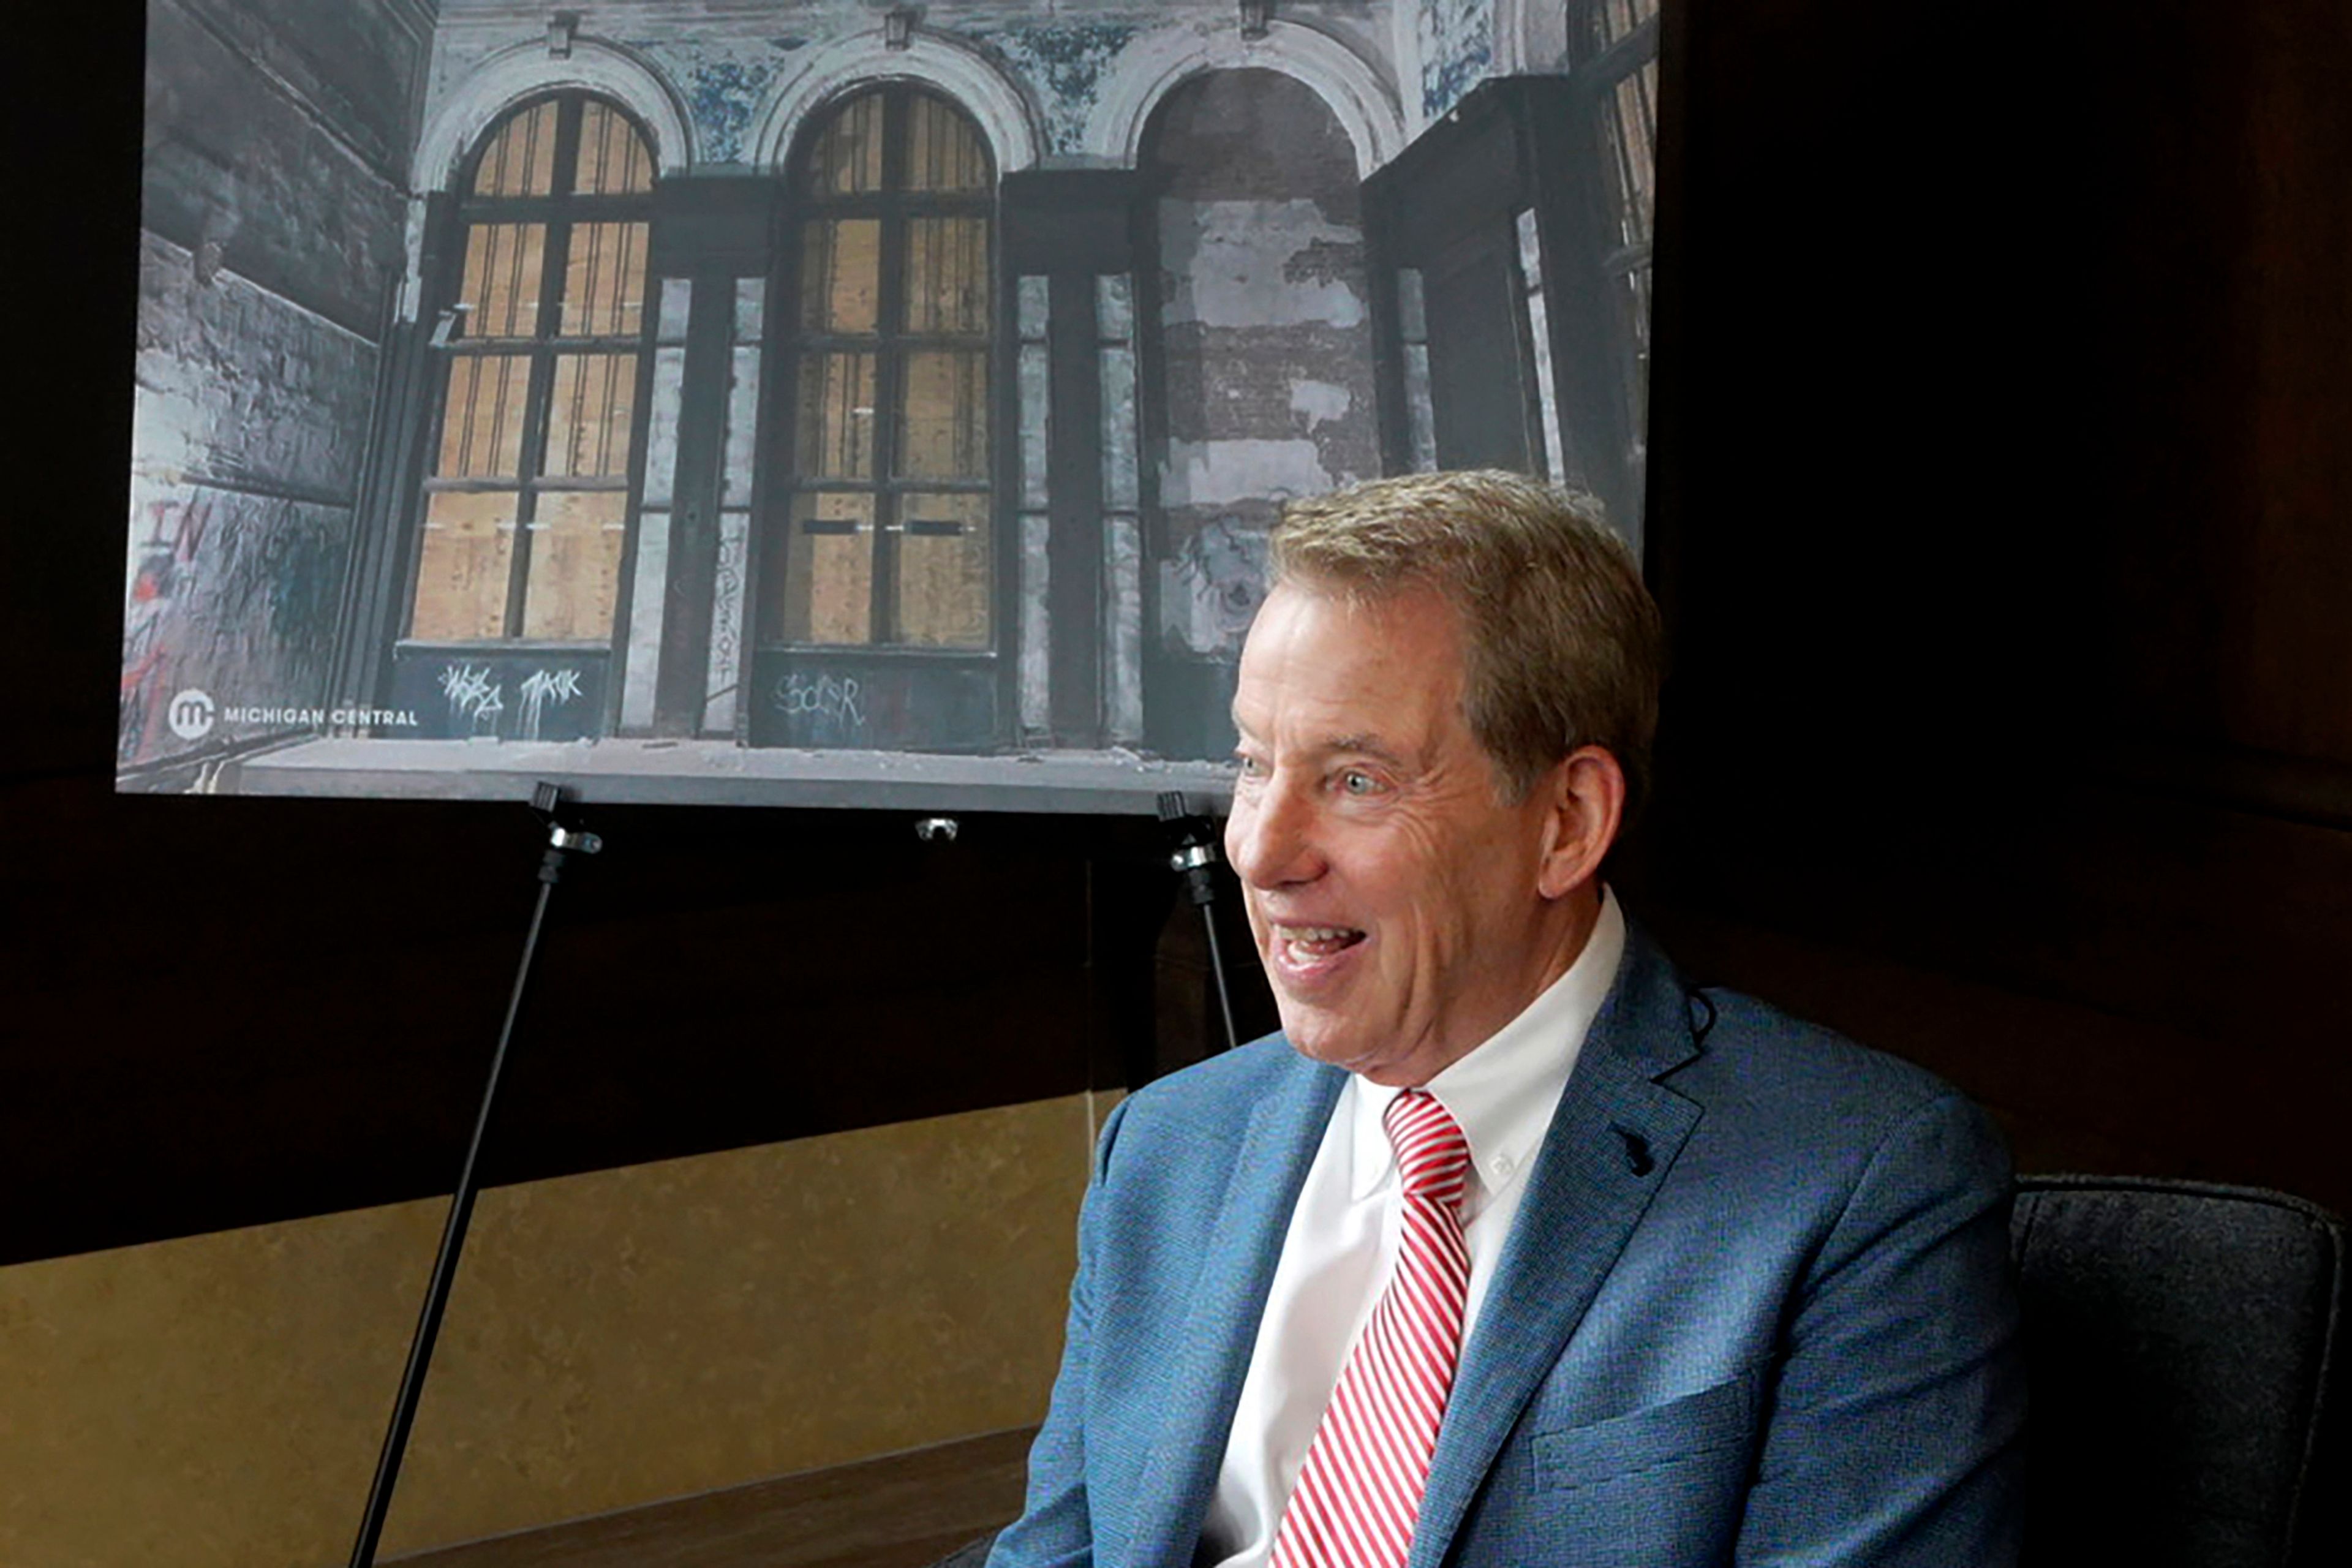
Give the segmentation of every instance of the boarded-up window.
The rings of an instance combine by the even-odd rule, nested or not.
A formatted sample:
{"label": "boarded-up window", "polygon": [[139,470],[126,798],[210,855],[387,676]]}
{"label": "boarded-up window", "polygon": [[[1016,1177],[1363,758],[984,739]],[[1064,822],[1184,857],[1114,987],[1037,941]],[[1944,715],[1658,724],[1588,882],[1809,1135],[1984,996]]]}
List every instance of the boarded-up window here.
{"label": "boarded-up window", "polygon": [[945,99],[908,86],[860,92],[835,108],[804,144],[791,175],[803,216],[792,254],[796,363],[787,422],[790,484],[763,548],[759,618],[766,640],[807,645],[987,648],[992,642],[992,527],[990,401],[993,323],[992,167],[971,120]]}
{"label": "boarded-up window", "polygon": [[463,255],[435,330],[438,434],[430,447],[408,636],[419,641],[474,643],[518,639],[566,643],[605,643],[613,635],[631,510],[630,482],[643,365],[652,153],[641,131],[616,107],[575,92],[539,100],[509,113],[485,138],[462,184]]}

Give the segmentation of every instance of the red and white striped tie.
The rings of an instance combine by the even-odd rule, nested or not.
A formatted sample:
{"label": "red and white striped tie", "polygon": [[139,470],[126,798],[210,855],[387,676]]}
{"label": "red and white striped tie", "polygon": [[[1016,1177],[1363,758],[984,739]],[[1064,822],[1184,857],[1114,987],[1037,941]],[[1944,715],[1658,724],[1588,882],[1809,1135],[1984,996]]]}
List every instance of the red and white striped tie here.
{"label": "red and white striped tie", "polygon": [[1423,1090],[1409,1089],[1393,1100],[1383,1121],[1397,1155],[1403,1191],[1402,1239],[1393,1275],[1347,1360],[1279,1521],[1270,1557],[1271,1568],[1400,1568],[1406,1561],[1442,1417],[1457,1363],[1469,1266],[1458,1210],[1470,1152],[1462,1130],[1444,1106]]}

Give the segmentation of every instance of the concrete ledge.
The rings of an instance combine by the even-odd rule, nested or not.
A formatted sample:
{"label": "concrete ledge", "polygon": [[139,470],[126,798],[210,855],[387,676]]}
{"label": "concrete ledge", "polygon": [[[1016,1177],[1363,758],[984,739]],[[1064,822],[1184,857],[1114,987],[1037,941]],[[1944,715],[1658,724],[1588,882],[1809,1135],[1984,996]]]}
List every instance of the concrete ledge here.
{"label": "concrete ledge", "polygon": [[613,740],[548,742],[328,739],[310,739],[225,765],[215,786],[222,794],[528,801],[538,780],[564,785],[583,802],[726,805],[1152,816],[1160,792],[1182,791],[1195,812],[1222,812],[1230,799],[1231,769],[1214,763],[1164,761],[1126,752],[1052,752],[986,756],[745,748],[725,741]]}

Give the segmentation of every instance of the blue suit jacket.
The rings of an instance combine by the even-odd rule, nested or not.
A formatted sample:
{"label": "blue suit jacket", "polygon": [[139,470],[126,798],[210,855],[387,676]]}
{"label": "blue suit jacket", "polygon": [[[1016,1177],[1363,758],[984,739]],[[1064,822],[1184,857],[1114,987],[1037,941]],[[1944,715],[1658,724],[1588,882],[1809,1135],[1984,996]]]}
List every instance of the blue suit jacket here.
{"label": "blue suit jacket", "polygon": [[[2000,1140],[1979,1110],[1930,1076],[1737,995],[1693,991],[1636,929],[1558,1109],[1469,1343],[1443,1422],[1411,1557],[1412,1568],[1859,1563],[1991,1568],[2015,1558],[2023,1390],[2007,1240],[2009,1168]],[[1152,1084],[1123,1102],[1106,1126],[1082,1222],[1064,1362],[1032,1458],[1026,1512],[999,1538],[990,1568],[1097,1563],[1109,1568],[1191,1565],[1287,1220],[1345,1074],[1302,1058],[1276,1036]]]}

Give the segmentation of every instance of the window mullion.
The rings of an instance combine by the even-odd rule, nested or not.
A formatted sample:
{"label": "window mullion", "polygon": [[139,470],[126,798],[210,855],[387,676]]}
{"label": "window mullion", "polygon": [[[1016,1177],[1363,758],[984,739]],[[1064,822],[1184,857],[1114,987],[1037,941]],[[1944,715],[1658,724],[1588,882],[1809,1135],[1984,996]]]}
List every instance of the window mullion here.
{"label": "window mullion", "polygon": [[554,374],[554,353],[542,345],[533,350],[526,398],[516,505],[515,531],[503,635],[509,638],[521,636],[538,493],[542,472]]}
{"label": "window mullion", "polygon": [[520,637],[524,627],[539,489],[543,478],[553,391],[556,343],[562,329],[572,232],[571,196],[584,100],[570,97],[561,103],[557,122],[551,204],[544,243],[539,303],[520,452],[515,526],[504,626],[506,638]]}
{"label": "window mullion", "polygon": [[898,478],[903,435],[899,419],[904,374],[905,288],[908,228],[904,191],[909,159],[911,107],[905,89],[892,89],[885,108],[883,179],[877,266],[877,343],[873,458],[876,489],[872,579],[871,641],[887,645],[899,640],[897,571],[899,537]]}

